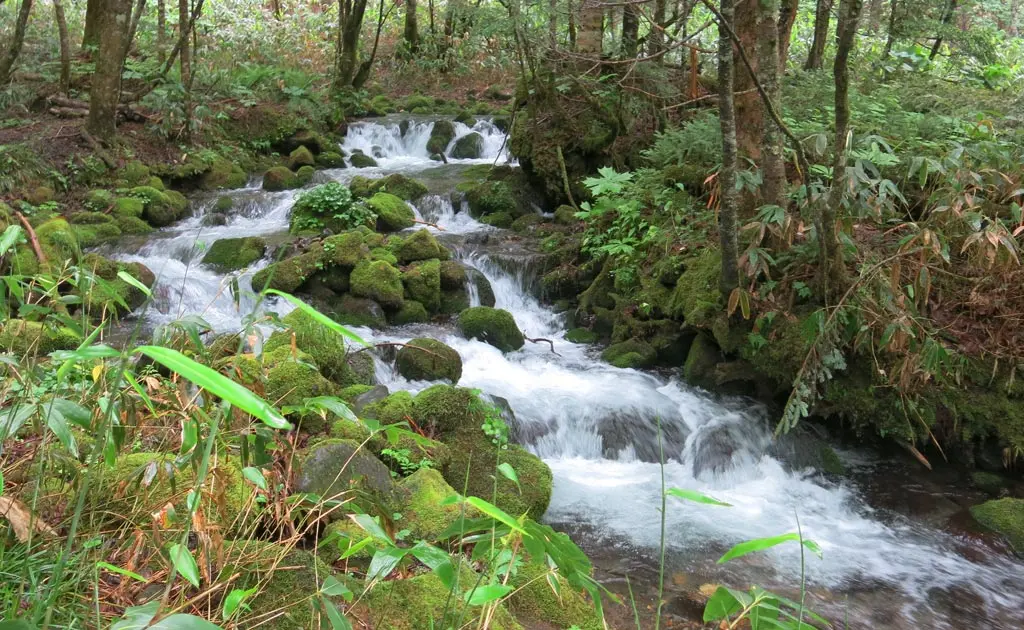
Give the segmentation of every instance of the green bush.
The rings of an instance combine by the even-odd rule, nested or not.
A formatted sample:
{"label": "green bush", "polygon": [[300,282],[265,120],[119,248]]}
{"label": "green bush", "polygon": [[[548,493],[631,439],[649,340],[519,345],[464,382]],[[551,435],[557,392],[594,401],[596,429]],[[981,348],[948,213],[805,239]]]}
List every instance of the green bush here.
{"label": "green bush", "polygon": [[291,234],[307,231],[319,231],[326,227],[334,232],[338,232],[355,228],[361,225],[373,226],[377,218],[376,212],[365,204],[353,201],[352,194],[346,186],[337,182],[329,182],[301,194],[293,207],[289,222]]}

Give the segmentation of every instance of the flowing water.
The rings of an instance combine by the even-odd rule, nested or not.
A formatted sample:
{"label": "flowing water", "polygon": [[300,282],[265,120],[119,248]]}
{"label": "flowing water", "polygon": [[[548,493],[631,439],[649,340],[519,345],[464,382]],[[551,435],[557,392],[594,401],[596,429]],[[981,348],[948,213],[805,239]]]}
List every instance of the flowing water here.
{"label": "flowing water", "polygon": [[[662,472],[667,486],[700,490],[732,505],[715,508],[669,500],[666,517],[669,614],[700,614],[685,601],[704,582],[724,582],[743,588],[755,583],[795,596],[800,577],[800,556],[795,544],[718,567],[714,560],[737,541],[795,531],[798,519],[804,535],[820,544],[823,558],[807,557],[809,604],[854,628],[1024,628],[1024,565],[994,545],[949,527],[949,514],[935,522],[912,509],[900,509],[904,494],[881,506],[871,488],[895,483],[930,497],[951,513],[979,497],[960,497],[955,486],[897,477],[905,469],[855,453],[843,454],[851,474],[839,483],[811,469],[797,469],[772,454],[769,413],[749,400],[716,398],[684,384],[677,377],[616,368],[602,362],[594,348],[565,341],[565,319],[533,298],[532,254],[503,232],[477,223],[450,198],[460,170],[469,165],[507,162],[503,136],[490,122],[479,121],[473,129],[485,137],[483,158],[453,161],[444,167],[428,159],[426,148],[432,121],[388,119],[352,124],[342,147],[376,156],[379,168],[321,171],[318,182],[399,172],[419,177],[432,191],[414,207],[418,215],[443,229],[432,228],[463,261],[483,273],[492,284],[498,307],[510,310],[527,337],[550,339],[507,355],[487,344],[459,337],[452,327],[427,323],[382,331],[356,330],[370,341],[400,341],[430,335],[454,347],[464,359],[462,384],[504,399],[515,414],[514,437],[550,464],[556,482],[546,520],[574,536],[594,558],[600,574],[615,589],[625,575],[650,598],[657,570]],[[118,256],[145,264],[158,276],[155,303],[141,315],[151,326],[186,316],[201,316],[217,331],[239,330],[257,306],[251,295],[232,296],[230,279],[200,265],[202,246],[223,237],[284,235],[295,192],[267,193],[254,184],[232,193],[241,209],[225,226],[204,227],[203,215],[214,199],[194,198],[194,216],[137,244],[119,244]],[[378,378],[391,389],[421,390],[430,383],[406,381],[378,360]],[[248,277],[268,260],[239,275],[238,285],[248,287]],[[260,307],[285,312],[280,303]],[[471,130],[456,124],[458,138]],[[663,470],[657,463],[662,448],[666,463]]]}

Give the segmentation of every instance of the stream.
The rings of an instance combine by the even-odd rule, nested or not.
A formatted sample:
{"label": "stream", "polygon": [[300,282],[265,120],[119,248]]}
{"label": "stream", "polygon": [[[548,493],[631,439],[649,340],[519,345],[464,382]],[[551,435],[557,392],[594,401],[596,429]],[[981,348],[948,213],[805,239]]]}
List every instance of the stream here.
{"label": "stream", "polygon": [[[861,452],[840,452],[849,473],[838,481],[812,469],[795,468],[771,448],[772,419],[764,408],[746,399],[716,397],[684,384],[678,375],[615,368],[599,360],[599,348],[565,341],[566,321],[532,295],[536,255],[508,232],[480,224],[450,201],[460,170],[474,164],[506,163],[503,134],[488,121],[478,121],[474,129],[484,137],[484,158],[440,164],[429,159],[425,148],[433,122],[413,117],[404,136],[395,117],[351,124],[342,148],[378,156],[379,168],[320,170],[312,184],[400,172],[421,179],[432,192],[414,205],[418,216],[444,229],[434,231],[455,256],[484,274],[492,284],[498,307],[510,311],[527,337],[551,339],[557,355],[545,344],[531,344],[507,356],[486,343],[460,338],[453,325],[417,324],[380,331],[354,329],[368,341],[404,341],[421,336],[435,337],[459,351],[464,363],[461,384],[507,400],[515,416],[514,437],[551,466],[555,488],[545,521],[568,533],[593,557],[598,576],[613,591],[625,595],[626,577],[641,603],[656,597],[662,469],[658,466],[658,420],[664,436],[665,486],[699,490],[733,506],[706,506],[669,499],[666,512],[666,617],[687,621],[700,618],[699,588],[706,583],[725,583],[741,589],[756,584],[799,599],[800,551],[794,543],[719,566],[715,561],[731,546],[744,540],[796,531],[798,518],[804,536],[819,543],[823,557],[806,556],[807,604],[843,628],[1024,628],[1024,564],[989,539],[957,525],[965,506],[984,499],[956,478],[924,477],[906,465]],[[116,257],[146,264],[156,275],[155,302],[139,315],[150,328],[188,316],[200,316],[218,332],[237,331],[258,307],[286,312],[283,303],[257,307],[252,295],[231,296],[229,278],[201,266],[202,249],[219,238],[258,235],[285,240],[289,210],[299,191],[265,193],[256,179],[245,189],[231,191],[237,211],[224,226],[204,227],[203,216],[219,196],[197,195],[192,200],[193,216],[137,242],[119,242]],[[378,380],[391,389],[421,390],[432,383],[406,381],[378,359]],[[248,288],[250,274],[271,261],[265,260],[240,275],[238,284]],[[471,130],[456,122],[457,139]]]}

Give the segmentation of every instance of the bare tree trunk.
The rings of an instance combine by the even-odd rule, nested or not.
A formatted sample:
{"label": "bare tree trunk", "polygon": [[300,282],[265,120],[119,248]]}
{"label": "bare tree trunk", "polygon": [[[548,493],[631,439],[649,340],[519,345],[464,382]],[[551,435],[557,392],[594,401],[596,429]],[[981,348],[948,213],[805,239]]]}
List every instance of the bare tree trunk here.
{"label": "bare tree trunk", "polygon": [[1018,22],[1018,16],[1020,8],[1020,0],[1010,0],[1008,11],[1008,21],[1006,29],[1007,34],[1013,37],[1017,37],[1019,33]]}
{"label": "bare tree trunk", "polygon": [[70,88],[71,59],[69,34],[64,10],[62,0],[53,0],[55,19],[58,29],[61,64],[60,87],[61,93],[68,97]]}
{"label": "bare tree trunk", "polygon": [[109,144],[113,141],[116,131],[116,113],[120,95],[121,75],[123,61],[124,41],[127,37],[131,8],[131,0],[105,0],[103,12],[97,26],[99,45],[94,71],[91,82],[89,114],[86,125],[87,131],[104,143]]}
{"label": "bare tree trunk", "polygon": [[[951,24],[958,4],[957,0],[949,0],[946,11],[943,16],[942,23],[941,22],[943,31]],[[937,35],[934,43],[929,55],[929,61],[932,61],[938,54],[941,48],[943,41],[943,32],[937,33]]]}
{"label": "bare tree trunk", "polygon": [[890,12],[888,26],[887,38],[883,54],[883,58],[888,58],[890,55],[897,36],[897,0],[891,0]]}
{"label": "bare tree trunk", "polygon": [[815,16],[813,40],[807,60],[804,66],[804,70],[817,70],[822,68],[830,23],[831,19],[831,11],[833,4],[833,0],[817,0]]}
{"label": "bare tree trunk", "polygon": [[0,87],[5,86],[10,82],[14,67],[23,46],[27,25],[31,12],[32,4],[32,0],[22,0],[15,27],[13,37],[2,57],[0,57]]}
{"label": "bare tree trunk", "polygon": [[[725,29],[720,29],[718,52],[718,69],[720,124],[722,137],[722,166],[719,173],[720,201],[718,224],[722,262],[720,285],[722,295],[726,300],[739,283],[738,260],[739,256],[737,223],[738,207],[738,197],[736,189],[737,143],[734,95],[735,70],[733,44]],[[735,29],[733,0],[721,0],[720,9],[723,20]]]}
{"label": "bare tree trunk", "polygon": [[636,0],[627,0],[627,2],[623,7],[623,13],[621,37],[621,54],[623,58],[628,59],[636,58],[637,53],[639,24],[639,16],[635,3]]}
{"label": "bare tree trunk", "polygon": [[357,89],[361,88],[369,78],[371,69],[376,57],[381,34],[384,24],[390,13],[390,9],[385,12],[384,7],[384,0],[380,0],[378,12],[378,22],[373,45],[369,57],[361,63],[352,81],[352,86]]}
{"label": "bare tree trunk", "polygon": [[[651,30],[648,38],[649,42],[648,51],[651,56],[657,55],[664,50],[664,29],[666,21],[666,0],[655,0],[654,11],[652,18],[654,22],[651,26]],[[658,56],[656,63],[663,63],[664,59]]]}
{"label": "bare tree trunk", "polygon": [[190,144],[192,140],[192,123],[191,64],[191,45],[189,40],[190,28],[190,21],[189,0],[178,0],[179,58],[180,78],[183,88],[183,104],[184,116],[183,127],[181,135],[182,139],[186,144]]}
{"label": "bare tree trunk", "polygon": [[577,49],[579,53],[600,56],[603,49],[603,9],[600,0],[582,0],[580,11],[579,30],[577,38]]}
{"label": "bare tree trunk", "polygon": [[[761,0],[759,7],[761,13],[759,27],[759,54],[760,80],[768,97],[777,107],[781,107],[781,90],[779,48],[779,0]],[[767,205],[786,206],[786,180],[782,133],[766,109],[763,114],[764,134],[762,140],[761,169],[763,178],[762,193],[762,202]]]}
{"label": "bare tree trunk", "polygon": [[160,64],[163,64],[166,59],[167,37],[166,12],[166,7],[165,0],[157,0],[157,53]]}
{"label": "bare tree trunk", "polygon": [[90,48],[98,48],[99,44],[99,36],[100,23],[103,19],[105,13],[109,10],[106,4],[108,0],[87,0],[86,12],[82,46],[83,51]]}
{"label": "bare tree trunk", "polygon": [[779,14],[778,31],[780,70],[784,75],[788,61],[792,33],[798,13],[799,4],[799,0],[783,0]]}
{"label": "bare tree trunk", "polygon": [[835,123],[836,137],[832,187],[827,201],[822,208],[821,217],[822,233],[818,235],[821,244],[823,292],[826,297],[836,295],[845,285],[845,268],[842,247],[838,234],[837,213],[842,203],[847,185],[846,167],[847,157],[847,141],[850,119],[849,96],[849,58],[855,42],[858,21],[864,0],[840,0],[837,28],[837,51],[833,68],[835,87]]}
{"label": "bare tree trunk", "polygon": [[[764,131],[763,120],[763,105],[750,72],[734,73],[734,88],[737,94],[734,98],[738,149],[741,156],[756,160],[760,160],[761,144]],[[759,72],[757,55],[759,34],[758,29],[759,4],[763,0],[733,0],[734,19],[730,22],[755,72]]]}
{"label": "bare tree trunk", "polygon": [[549,0],[548,7],[548,33],[549,45],[551,49],[557,48],[558,5],[558,0]]}
{"label": "bare tree trunk", "polygon": [[419,40],[417,16],[417,0],[406,0],[404,31],[404,38],[409,51],[415,54],[419,48]]}
{"label": "bare tree trunk", "polygon": [[577,32],[575,15],[572,0],[567,0],[567,5],[568,25],[567,23],[569,42],[569,47],[571,51],[576,51],[577,47]]}
{"label": "bare tree trunk", "polygon": [[357,69],[359,37],[365,13],[367,0],[339,0],[339,24],[337,60],[337,68],[335,80],[335,88],[339,89],[351,86]]}
{"label": "bare tree trunk", "polygon": [[430,31],[432,38],[436,36],[435,23],[435,13],[434,4],[433,0],[428,0],[429,18],[429,25]]}
{"label": "bare tree trunk", "polygon": [[145,10],[146,0],[137,0],[135,8],[132,14],[127,38],[125,45],[124,58],[127,59],[129,53],[137,31],[140,20]]}

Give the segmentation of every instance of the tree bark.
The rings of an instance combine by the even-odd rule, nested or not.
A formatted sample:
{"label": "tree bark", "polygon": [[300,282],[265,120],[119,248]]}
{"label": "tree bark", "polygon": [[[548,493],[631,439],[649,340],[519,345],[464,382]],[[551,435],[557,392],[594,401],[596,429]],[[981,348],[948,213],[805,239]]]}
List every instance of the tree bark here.
{"label": "tree bark", "polygon": [[157,0],[157,52],[158,60],[162,65],[166,59],[167,37],[166,12],[166,7],[165,0]]}
{"label": "tree bark", "polygon": [[[749,72],[734,73],[734,87],[737,93],[734,98],[737,136],[737,145],[740,155],[756,161],[760,159],[761,145],[764,131],[762,102],[755,88],[755,83]],[[757,52],[759,35],[758,21],[760,0],[733,0],[734,19],[730,22],[753,67],[754,71],[759,73]]]}
{"label": "tree bark", "polygon": [[131,0],[104,0],[104,11],[97,27],[99,46],[91,83],[89,114],[86,126],[87,131],[104,143],[109,144],[113,141],[116,131],[116,114],[119,101],[123,60],[124,42],[127,36],[131,9]]}
{"label": "tree bark", "polygon": [[191,83],[191,47],[189,39],[190,30],[190,21],[189,0],[178,0],[179,58],[180,79],[183,87],[183,107],[184,119],[181,137],[186,144],[190,144],[192,139],[192,106]]}
{"label": "tree bark", "polygon": [[783,0],[780,9],[778,25],[778,31],[780,70],[784,75],[788,61],[792,33],[798,13],[799,5],[799,0]]}
{"label": "tree bark", "polygon": [[[719,173],[720,203],[718,218],[719,237],[722,261],[720,288],[722,295],[726,300],[739,283],[738,258],[739,258],[737,221],[738,209],[738,197],[736,189],[737,143],[734,91],[735,70],[733,44],[725,29],[720,29],[718,52],[718,70],[720,123],[722,139],[722,166]],[[720,11],[726,24],[734,25],[735,8],[732,0],[721,0]]]}
{"label": "tree bark", "polygon": [[335,89],[351,87],[357,68],[359,37],[365,13],[367,0],[339,0],[339,13],[337,63],[335,82]]}
{"label": "tree bark", "polygon": [[110,10],[107,6],[108,0],[87,0],[84,30],[82,44],[82,50],[98,48],[100,41],[100,28],[106,12]]}
{"label": "tree bark", "polygon": [[891,55],[892,48],[895,42],[897,33],[897,0],[891,0],[890,12],[888,26],[887,38],[883,54],[883,58],[887,58]]}
{"label": "tree bark", "polygon": [[404,29],[404,38],[409,51],[414,54],[419,50],[419,40],[417,16],[417,0],[406,0],[406,7]]}
{"label": "tree bark", "polygon": [[621,54],[622,58],[627,59],[635,58],[637,54],[639,23],[639,16],[636,5],[633,3],[637,0],[627,0],[627,2],[623,7],[623,13],[621,37]]}
{"label": "tree bark", "polygon": [[[760,0],[759,55],[760,81],[769,98],[777,107],[781,107],[781,90],[779,48],[779,0]],[[762,140],[761,162],[762,182],[762,204],[786,207],[786,180],[782,132],[771,117],[770,113],[765,109],[763,115],[764,134]]]}
{"label": "tree bark", "polygon": [[[948,2],[947,9],[943,16],[942,23],[941,22],[943,31],[951,24],[958,4],[957,0],[949,0]],[[938,54],[941,48],[943,41],[943,32],[937,33],[937,35],[934,43],[929,55],[929,61],[932,61]]]}
{"label": "tree bark", "polygon": [[804,70],[817,70],[822,69],[831,18],[831,11],[833,4],[833,0],[817,0],[815,15],[814,32],[812,43],[807,60],[804,66]]}
{"label": "tree bark", "polygon": [[13,37],[0,60],[0,87],[6,86],[10,82],[14,67],[22,49],[28,22],[31,12],[32,0],[22,0],[15,27]]}
{"label": "tree bark", "polygon": [[549,0],[548,7],[548,33],[549,45],[551,49],[557,48],[558,5],[558,0]]}
{"label": "tree bark", "polygon": [[849,96],[849,58],[854,46],[858,21],[864,0],[840,0],[837,28],[837,51],[833,68],[835,88],[835,127],[836,133],[832,188],[821,213],[821,224],[822,232],[819,236],[821,245],[823,289],[826,297],[833,296],[842,290],[845,284],[845,269],[842,246],[838,236],[838,226],[836,217],[845,195],[847,184],[846,168],[847,156],[847,141],[850,119]]}
{"label": "tree bark", "polygon": [[142,16],[145,10],[146,0],[137,0],[135,8],[131,15],[131,17],[129,29],[125,44],[125,49],[123,57],[127,59],[129,53],[137,31]]}
{"label": "tree bark", "polygon": [[882,15],[884,3],[884,0],[870,0],[869,11],[869,28],[872,33],[877,33],[881,29]]}
{"label": "tree bark", "polygon": [[55,19],[58,29],[59,44],[61,63],[60,88],[62,94],[68,96],[70,89],[71,59],[69,34],[64,10],[62,0],[53,0]]}
{"label": "tree bark", "polygon": [[[654,22],[651,26],[651,30],[648,37],[649,42],[648,47],[649,55],[653,56],[658,55],[664,50],[664,30],[666,23],[666,0],[655,0],[654,11],[652,18]],[[660,56],[656,58],[656,63],[660,64],[664,62],[664,58]]]}
{"label": "tree bark", "polygon": [[599,56],[603,49],[603,10],[600,0],[582,0],[580,7],[580,15],[576,46],[578,53]]}

